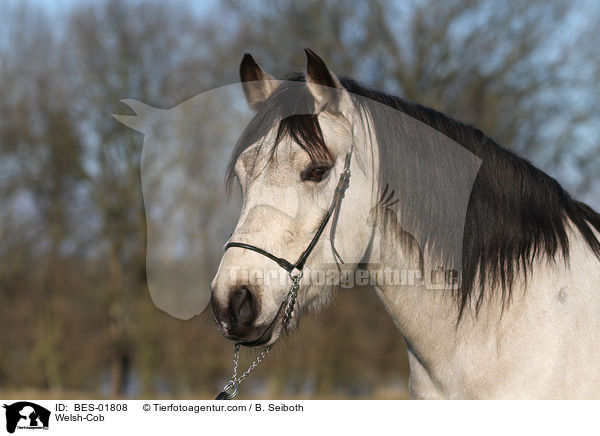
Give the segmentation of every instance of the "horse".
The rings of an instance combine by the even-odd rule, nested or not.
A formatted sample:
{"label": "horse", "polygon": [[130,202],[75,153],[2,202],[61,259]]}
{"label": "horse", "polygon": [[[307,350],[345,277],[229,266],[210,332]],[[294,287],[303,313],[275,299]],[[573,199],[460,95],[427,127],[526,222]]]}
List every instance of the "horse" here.
{"label": "horse", "polygon": [[[211,307],[218,328],[227,339],[256,348],[272,346],[284,332],[293,332],[306,311],[316,311],[328,304],[343,278],[358,272],[367,279],[386,271],[411,273],[412,280],[376,280],[374,288],[406,342],[410,367],[409,390],[412,399],[555,399],[600,398],[600,215],[584,203],[574,200],[554,179],[476,129],[429,108],[365,86],[352,79],[335,75],[318,55],[307,49],[307,71],[274,79],[247,53],[240,64],[241,81],[248,104],[256,113],[235,146],[226,175],[229,186],[237,180],[244,198],[241,213],[211,285]],[[282,269],[298,282],[297,300],[287,320],[283,315],[290,282],[280,278]],[[305,271],[327,271],[331,280],[314,281]],[[430,281],[442,267],[441,287]],[[258,274],[239,274],[243,271],[262,271]]]}

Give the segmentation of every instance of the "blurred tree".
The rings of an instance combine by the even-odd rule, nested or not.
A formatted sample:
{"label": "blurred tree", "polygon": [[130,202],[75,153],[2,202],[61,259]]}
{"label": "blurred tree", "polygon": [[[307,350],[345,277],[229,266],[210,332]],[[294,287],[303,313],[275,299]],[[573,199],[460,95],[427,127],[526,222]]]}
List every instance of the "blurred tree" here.
{"label": "blurred tree", "polygon": [[[77,96],[76,113],[91,163],[88,168],[91,183],[90,195],[101,217],[102,240],[107,243],[108,275],[108,301],[109,329],[112,340],[112,395],[123,395],[136,347],[141,358],[148,358],[149,362],[136,362],[141,368],[155,358],[157,344],[139,340],[152,325],[145,319],[147,313],[138,313],[140,300],[148,300],[148,293],[145,282],[146,219],[141,195],[140,178],[141,138],[120,126],[108,114],[123,111],[118,102],[121,98],[129,96],[161,106],[170,105],[191,94],[206,82],[201,73],[192,78],[181,73],[195,64],[200,72],[203,59],[194,44],[206,38],[209,26],[199,27],[187,7],[174,8],[160,3],[127,3],[110,1],[94,10],[84,7],[77,9],[71,17],[69,31],[71,36],[69,50],[76,79],[74,92]],[[207,203],[205,218],[209,219],[213,208]],[[150,389],[151,379],[145,378],[144,390]],[[210,280],[207,272],[204,281]],[[207,221],[203,225],[210,229]]]}
{"label": "blurred tree", "polygon": [[[4,53],[2,62],[4,77],[2,95],[10,95],[10,105],[3,105],[3,127],[0,132],[4,158],[14,166],[6,173],[7,183],[3,191],[5,201],[30,201],[31,210],[25,220],[32,227],[24,229],[24,233],[34,232],[34,241],[29,249],[36,254],[37,262],[30,266],[33,270],[26,289],[30,298],[27,317],[31,330],[30,354],[24,366],[43,387],[62,387],[61,361],[66,357],[61,354],[59,345],[64,332],[58,307],[64,295],[64,280],[69,268],[64,255],[69,243],[73,243],[69,230],[74,219],[70,206],[75,200],[78,185],[85,177],[81,164],[82,150],[79,137],[65,102],[70,98],[69,90],[61,79],[62,55],[56,36],[50,28],[44,15],[24,7],[15,8],[15,20],[10,27],[18,56],[14,52]],[[20,217],[16,214],[11,220],[18,223]]]}

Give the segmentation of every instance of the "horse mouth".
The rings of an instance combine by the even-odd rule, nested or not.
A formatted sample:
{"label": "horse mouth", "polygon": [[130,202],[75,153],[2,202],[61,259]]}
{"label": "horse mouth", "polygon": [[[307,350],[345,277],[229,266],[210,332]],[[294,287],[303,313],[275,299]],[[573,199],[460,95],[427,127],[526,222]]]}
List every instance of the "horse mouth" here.
{"label": "horse mouth", "polygon": [[239,341],[240,345],[251,347],[259,347],[271,345],[277,341],[284,327],[283,322],[286,306],[287,299],[280,306],[277,313],[271,322],[263,331],[257,339],[246,341]]}

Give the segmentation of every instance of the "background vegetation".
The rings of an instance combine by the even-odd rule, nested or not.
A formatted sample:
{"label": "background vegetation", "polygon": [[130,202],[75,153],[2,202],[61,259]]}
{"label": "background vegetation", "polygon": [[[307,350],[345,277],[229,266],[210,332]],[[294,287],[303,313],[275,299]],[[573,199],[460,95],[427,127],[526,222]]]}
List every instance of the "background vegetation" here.
{"label": "background vegetation", "polygon": [[[209,310],[188,322],[174,319],[154,307],[145,282],[145,218],[138,171],[143,137],[116,122],[109,114],[127,112],[118,100],[131,97],[167,109],[201,92],[236,81],[238,64],[244,52],[250,52],[275,76],[304,69],[303,48],[308,47],[320,54],[334,71],[435,108],[478,127],[505,146],[514,149],[563,182],[570,192],[597,208],[600,204],[600,50],[600,6],[594,1],[494,0],[430,0],[396,1],[375,0],[178,2],[109,0],[93,2],[7,2],[0,17],[0,329],[0,397],[39,395],[54,397],[154,397],[211,398],[231,373],[231,346],[213,327]],[[317,317],[305,319],[298,333],[282,341],[241,392],[247,397],[405,398],[408,370],[402,338],[372,291],[340,290],[333,305]],[[237,216],[214,213],[224,201],[222,171],[207,169],[202,184],[210,194],[201,206],[206,237],[201,287],[208,287],[221,254],[223,226],[232,229]],[[216,150],[226,156],[231,150]]]}

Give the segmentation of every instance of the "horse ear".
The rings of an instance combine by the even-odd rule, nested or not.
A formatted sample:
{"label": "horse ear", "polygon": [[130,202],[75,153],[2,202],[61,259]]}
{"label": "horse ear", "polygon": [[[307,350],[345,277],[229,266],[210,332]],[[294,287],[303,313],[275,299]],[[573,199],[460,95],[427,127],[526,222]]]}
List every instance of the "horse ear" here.
{"label": "horse ear", "polygon": [[250,106],[253,110],[257,110],[268,98],[275,90],[279,86],[279,82],[272,76],[264,71],[253,58],[249,53],[245,53],[240,65],[240,76],[246,98]]}
{"label": "horse ear", "polygon": [[345,115],[351,106],[350,95],[341,84],[338,78],[328,68],[323,60],[315,53],[309,49],[305,49],[307,60],[307,73],[306,75],[307,85],[310,91],[317,103],[316,111],[325,106],[333,113],[338,113]]}

